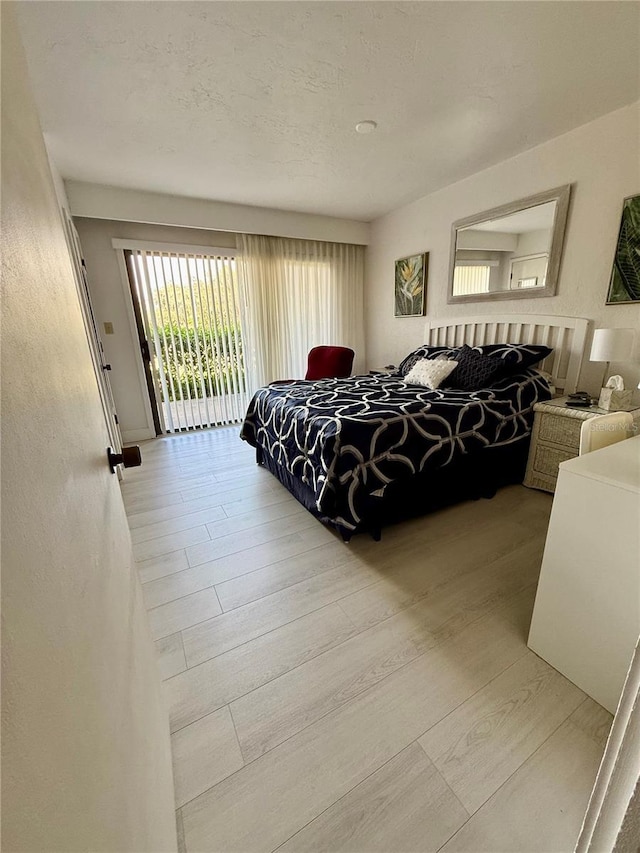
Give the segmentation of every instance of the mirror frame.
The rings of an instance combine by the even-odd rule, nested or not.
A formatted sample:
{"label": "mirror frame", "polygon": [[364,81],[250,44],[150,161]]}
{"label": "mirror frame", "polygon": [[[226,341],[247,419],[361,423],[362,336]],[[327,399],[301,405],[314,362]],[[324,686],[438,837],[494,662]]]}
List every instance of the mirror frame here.
{"label": "mirror frame", "polygon": [[[447,299],[448,304],[491,301],[510,299],[527,299],[554,296],[556,292],[571,194],[571,183],[547,191],[458,220],[452,224],[448,288]],[[522,290],[514,290],[496,291],[479,294],[453,295],[453,288],[457,233],[459,229],[509,215],[536,206],[552,201],[557,201],[554,217],[545,286],[538,288],[529,288]]]}

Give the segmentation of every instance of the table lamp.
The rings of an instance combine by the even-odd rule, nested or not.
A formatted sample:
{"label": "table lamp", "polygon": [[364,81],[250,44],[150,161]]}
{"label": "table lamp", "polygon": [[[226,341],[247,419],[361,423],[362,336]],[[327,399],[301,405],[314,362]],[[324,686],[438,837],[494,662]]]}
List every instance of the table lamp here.
{"label": "table lamp", "polygon": [[634,330],[622,328],[603,328],[594,330],[593,338],[589,360],[596,362],[606,362],[598,406],[603,409],[611,411],[630,410],[632,406],[632,390],[625,391],[623,381],[621,376],[607,377],[610,362],[625,362],[631,360],[634,336]]}

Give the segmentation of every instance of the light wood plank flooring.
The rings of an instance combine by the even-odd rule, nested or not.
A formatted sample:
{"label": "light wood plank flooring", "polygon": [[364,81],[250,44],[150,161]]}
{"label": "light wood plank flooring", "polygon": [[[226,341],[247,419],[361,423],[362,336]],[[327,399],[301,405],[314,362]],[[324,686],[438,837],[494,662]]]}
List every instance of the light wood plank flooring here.
{"label": "light wood plank flooring", "polygon": [[238,438],[238,428],[222,428],[159,439],[143,445],[143,467],[127,472],[122,488],[145,601],[170,713],[179,844],[186,853],[272,851],[294,853],[438,851],[560,853],[573,850],[612,717],[525,647],[551,502],[550,496],[518,486],[502,490],[493,500],[467,503],[386,529],[379,544],[361,535],[347,545],[305,511],[271,475],[255,465],[253,451]]}

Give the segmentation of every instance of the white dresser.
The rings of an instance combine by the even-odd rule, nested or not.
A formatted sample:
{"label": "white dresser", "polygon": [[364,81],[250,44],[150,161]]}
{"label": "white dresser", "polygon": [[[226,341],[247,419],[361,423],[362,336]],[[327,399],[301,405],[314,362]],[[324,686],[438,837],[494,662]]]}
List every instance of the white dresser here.
{"label": "white dresser", "polygon": [[528,641],[529,647],[605,708],[614,713],[640,629],[640,435],[561,463]]}

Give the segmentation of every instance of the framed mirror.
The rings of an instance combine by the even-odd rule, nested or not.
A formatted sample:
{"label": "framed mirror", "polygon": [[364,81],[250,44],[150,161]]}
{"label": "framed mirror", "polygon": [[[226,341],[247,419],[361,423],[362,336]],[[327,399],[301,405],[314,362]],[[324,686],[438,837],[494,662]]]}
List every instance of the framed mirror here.
{"label": "framed mirror", "polygon": [[571,185],[566,185],[454,222],[452,230],[448,298],[448,303],[527,298],[555,295],[569,205]]}

